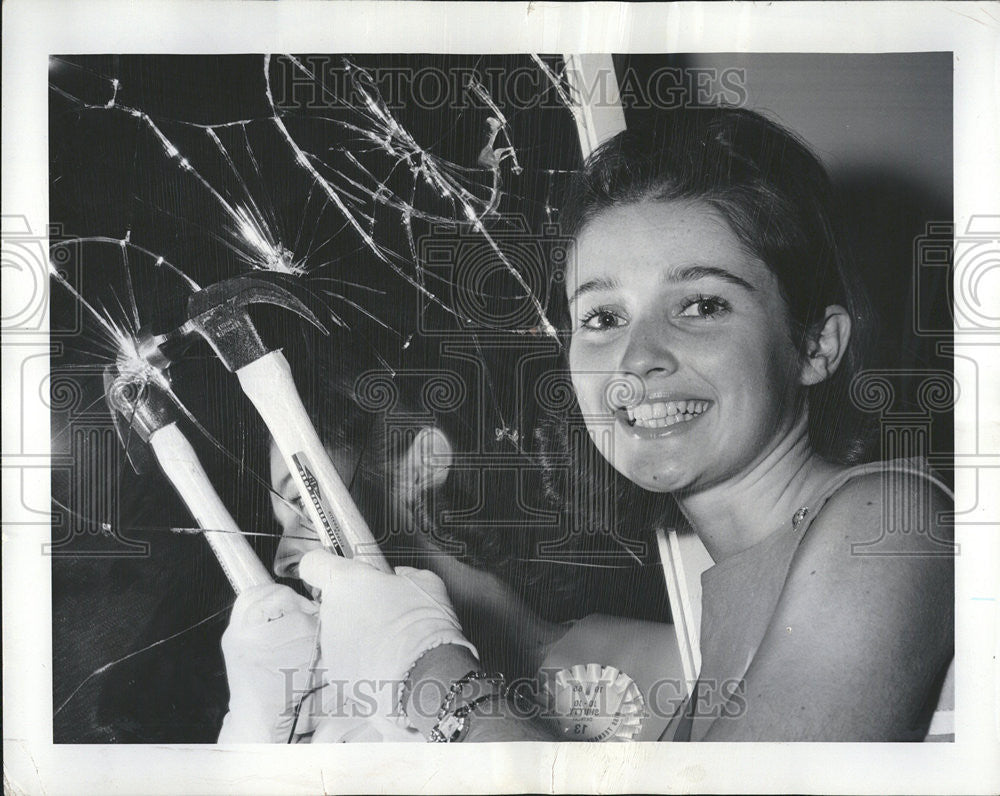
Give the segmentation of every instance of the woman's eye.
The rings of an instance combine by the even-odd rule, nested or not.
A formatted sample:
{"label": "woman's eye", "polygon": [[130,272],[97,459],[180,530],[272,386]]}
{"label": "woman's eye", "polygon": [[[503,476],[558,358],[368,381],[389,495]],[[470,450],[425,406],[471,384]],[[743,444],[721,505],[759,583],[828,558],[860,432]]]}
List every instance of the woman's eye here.
{"label": "woman's eye", "polygon": [[708,318],[717,317],[726,313],[730,310],[730,305],[724,300],[718,297],[712,296],[699,296],[686,300],[680,315],[683,317],[697,317]]}
{"label": "woman's eye", "polygon": [[598,309],[587,314],[581,321],[581,326],[591,330],[602,331],[619,327],[624,324],[624,319],[613,311],[605,309]]}

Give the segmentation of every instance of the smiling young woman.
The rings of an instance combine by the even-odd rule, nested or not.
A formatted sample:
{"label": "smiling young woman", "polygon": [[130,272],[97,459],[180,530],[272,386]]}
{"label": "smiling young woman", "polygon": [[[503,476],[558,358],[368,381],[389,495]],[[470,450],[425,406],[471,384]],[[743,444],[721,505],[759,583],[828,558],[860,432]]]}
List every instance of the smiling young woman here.
{"label": "smiling young woman", "polygon": [[[712,108],[663,113],[655,128],[622,133],[594,154],[576,185],[563,219],[575,245],[563,325],[570,332],[569,363],[581,412],[601,453],[616,470],[644,489],[673,494],[689,527],[698,534],[715,563],[702,578],[701,672],[694,697],[662,736],[672,740],[894,740],[923,738],[953,653],[953,562],[947,545],[952,531],[938,520],[949,507],[948,490],[917,461],[855,464],[864,441],[852,428],[848,388],[859,367],[868,318],[837,240],[829,179],[818,161],[795,136],[759,115],[742,109]],[[857,555],[858,546],[881,537],[890,501],[910,512],[894,556]]]}

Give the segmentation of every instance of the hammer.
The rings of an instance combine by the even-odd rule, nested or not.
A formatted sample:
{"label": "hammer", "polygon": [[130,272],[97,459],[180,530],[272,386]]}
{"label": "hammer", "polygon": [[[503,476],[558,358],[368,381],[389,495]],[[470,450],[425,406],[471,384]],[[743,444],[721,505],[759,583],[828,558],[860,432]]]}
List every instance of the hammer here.
{"label": "hammer", "polygon": [[125,438],[120,425],[121,419],[127,419],[132,431],[150,447],[160,466],[198,523],[236,593],[273,581],[214,489],[193,448],[178,426],[179,413],[160,388],[147,381],[109,365],[104,370],[105,394],[123,443]]}
{"label": "hammer", "polygon": [[321,543],[344,557],[360,557],[382,571],[392,572],[311,421],[295,385],[287,359],[280,350],[267,350],[247,312],[248,305],[259,303],[273,304],[291,310],[327,334],[327,330],[304,302],[294,293],[295,283],[290,279],[281,284],[282,274],[269,274],[269,281],[257,276],[242,275],[216,283],[188,296],[184,323],[163,335],[140,331],[138,354],[156,368],[166,368],[199,336],[206,340],[230,372],[235,372],[242,389],[261,415],[296,484]]}

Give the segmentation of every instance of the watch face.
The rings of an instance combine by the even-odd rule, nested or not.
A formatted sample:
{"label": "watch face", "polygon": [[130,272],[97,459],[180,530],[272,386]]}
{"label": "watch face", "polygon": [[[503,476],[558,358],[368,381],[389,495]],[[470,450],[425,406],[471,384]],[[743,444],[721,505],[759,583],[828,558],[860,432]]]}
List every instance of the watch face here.
{"label": "watch face", "polygon": [[592,663],[575,665],[559,671],[547,680],[545,687],[549,697],[549,707],[565,739],[584,741],[629,741],[639,734],[646,714],[643,698],[634,681],[626,674],[613,667]]}
{"label": "watch face", "polygon": [[438,731],[446,742],[453,742],[458,741],[461,737],[466,724],[466,720],[465,715],[458,715],[455,713],[450,713],[440,720],[437,726]]}

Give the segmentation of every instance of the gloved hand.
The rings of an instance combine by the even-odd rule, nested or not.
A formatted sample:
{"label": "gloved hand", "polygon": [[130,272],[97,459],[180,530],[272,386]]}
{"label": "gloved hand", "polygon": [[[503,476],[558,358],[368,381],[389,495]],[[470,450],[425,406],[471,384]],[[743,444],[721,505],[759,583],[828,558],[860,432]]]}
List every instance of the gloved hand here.
{"label": "gloved hand", "polygon": [[309,691],[317,642],[318,606],[286,586],[275,584],[266,584],[244,591],[235,600],[229,624],[221,640],[230,690],[229,711],[223,722],[218,743],[262,742],[286,743],[291,732],[297,702]]}
{"label": "gloved hand", "polygon": [[411,726],[400,709],[399,701],[403,683],[417,659],[427,651],[442,644],[458,644],[466,647],[478,658],[475,647],[463,637],[460,626],[441,578],[429,571],[399,566],[394,574],[383,573],[363,562],[341,558],[325,550],[313,550],[300,559],[299,573],[303,581],[321,591],[320,620],[320,640],[326,678],[343,682],[349,699],[382,717],[390,717],[403,727]]}

